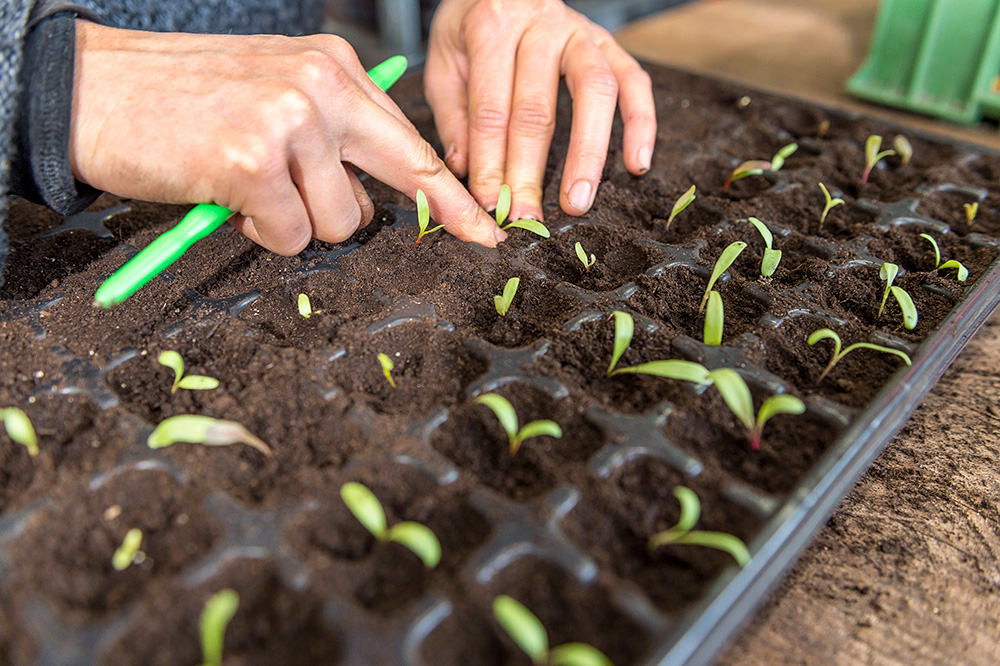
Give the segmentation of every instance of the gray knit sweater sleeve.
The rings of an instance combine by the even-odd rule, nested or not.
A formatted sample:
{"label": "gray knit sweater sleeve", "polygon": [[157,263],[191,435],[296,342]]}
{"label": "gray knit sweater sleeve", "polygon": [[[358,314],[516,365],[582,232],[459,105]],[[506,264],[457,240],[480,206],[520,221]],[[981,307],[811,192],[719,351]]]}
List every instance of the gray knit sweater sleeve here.
{"label": "gray knit sweater sleeve", "polygon": [[11,163],[14,147],[14,120],[18,97],[18,76],[23,60],[23,50],[28,21],[37,5],[48,12],[60,5],[70,4],[83,8],[98,22],[114,27],[167,32],[306,34],[316,32],[321,25],[323,0],[73,0],[66,2],[43,0],[0,0],[0,285],[8,248],[6,226]]}

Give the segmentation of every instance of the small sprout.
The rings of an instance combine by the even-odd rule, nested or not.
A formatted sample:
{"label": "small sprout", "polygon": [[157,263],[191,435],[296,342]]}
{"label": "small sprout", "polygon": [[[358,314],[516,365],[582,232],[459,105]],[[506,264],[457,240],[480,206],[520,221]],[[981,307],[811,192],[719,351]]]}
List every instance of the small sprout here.
{"label": "small sprout", "polygon": [[436,567],[440,561],[442,552],[440,542],[432,530],[422,524],[410,521],[401,522],[389,528],[387,522],[383,507],[371,490],[358,482],[348,482],[341,487],[341,497],[345,504],[358,521],[380,542],[396,542],[407,548],[417,555],[428,569]]}
{"label": "small sprout", "polygon": [[703,313],[710,293],[719,277],[728,269],[740,254],[747,247],[747,243],[741,241],[737,241],[732,243],[724,249],[716,263],[712,272],[706,289],[699,308],[699,314]]}
{"label": "small sprout", "polygon": [[805,410],[805,405],[799,398],[786,394],[777,394],[766,399],[754,418],[753,401],[749,388],[740,375],[733,369],[722,368],[713,371],[708,375],[718,389],[727,405],[747,429],[750,435],[752,450],[757,451],[760,447],[762,430],[766,422],[772,417],[778,414],[802,414]]}
{"label": "small sprout", "polygon": [[143,535],[141,530],[137,528],[131,528],[126,534],[121,545],[115,551],[112,558],[112,566],[117,571],[123,571],[131,565],[139,552],[142,541]]}
{"label": "small sprout", "polygon": [[516,455],[522,443],[529,438],[546,435],[556,438],[561,438],[563,433],[559,425],[551,420],[536,420],[519,427],[518,418],[514,409],[508,400],[498,394],[488,393],[477,398],[475,402],[487,406],[495,415],[508,436],[509,450],[510,457]]}
{"label": "small sprout", "polygon": [[886,282],[886,286],[876,318],[880,318],[890,292],[899,305],[903,315],[904,325],[907,330],[915,328],[918,322],[918,314],[911,297],[906,291],[892,284],[898,273],[899,267],[893,263],[885,262],[880,269],[880,279]]}
{"label": "small sprout", "polygon": [[192,375],[184,376],[184,360],[178,352],[171,350],[160,352],[157,360],[160,364],[173,370],[175,374],[175,378],[171,390],[174,394],[178,389],[197,390],[210,390],[219,387],[219,381],[211,377],[199,375]]}
{"label": "small sprout", "polygon": [[421,189],[417,189],[416,196],[416,201],[419,232],[414,247],[419,246],[421,239],[425,236],[435,232],[443,228],[442,224],[428,230],[430,218],[430,214],[428,202],[425,194]]}
{"label": "small sprout", "polygon": [[590,269],[596,262],[596,257],[593,253],[589,255],[589,259],[581,243],[580,242],[576,242],[574,247],[576,255],[585,268],[585,271],[588,275]]}
{"label": "small sprout", "polygon": [[977,215],[979,206],[979,202],[972,202],[963,204],[964,209],[967,220],[970,224],[974,221]]}
{"label": "small sprout", "polygon": [[901,161],[901,165],[905,166],[909,164],[913,154],[913,147],[909,140],[903,135],[896,135],[893,141],[893,145]]}
{"label": "small sprout", "polygon": [[666,229],[669,229],[670,226],[675,217],[689,206],[696,198],[696,186],[692,185],[685,193],[681,195],[675,203],[666,224]]}
{"label": "small sprout", "polygon": [[895,355],[903,359],[907,366],[911,365],[911,361],[908,355],[901,351],[870,343],[860,342],[851,345],[841,351],[842,344],[839,335],[831,329],[823,328],[815,331],[808,337],[807,342],[810,346],[821,340],[830,339],[834,341],[834,352],[828,364],[817,381],[818,385],[839,361],[850,352],[856,349],[864,348]]}
{"label": "small sprout", "polygon": [[962,264],[956,260],[949,260],[942,263],[941,258],[940,249],[935,239],[928,234],[922,233],[919,236],[930,242],[933,248],[935,256],[935,270],[940,270],[953,268],[957,270],[957,279],[962,282],[966,281],[969,275],[968,269]]}
{"label": "small sprout", "polygon": [[503,629],[519,648],[538,666],[614,666],[609,658],[600,651],[590,645],[577,642],[564,644],[550,649],[547,632],[539,619],[524,605],[507,595],[502,595],[495,598],[493,605],[494,616]]}
{"label": "small sprout", "polygon": [[723,193],[727,191],[732,182],[753,175],[758,175],[766,171],[776,172],[784,166],[785,160],[795,152],[798,148],[798,144],[792,143],[781,147],[770,161],[762,160],[752,160],[744,162],[735,168],[725,182],[722,189]]}
{"label": "small sprout", "polygon": [[147,440],[148,447],[154,449],[164,448],[180,442],[194,443],[209,446],[226,446],[240,443],[244,443],[271,457],[272,452],[269,446],[239,423],[200,415],[180,415],[168,418],[158,424]]}
{"label": "small sprout", "polygon": [[816,135],[815,135],[817,139],[821,139],[825,136],[828,131],[830,127],[830,120],[825,119],[820,122],[817,128]]}
{"label": "small sprout", "polygon": [[512,228],[519,228],[524,229],[543,238],[550,238],[550,233],[543,223],[529,219],[523,219],[506,222],[511,206],[511,191],[509,185],[503,184],[499,196],[495,213],[498,226],[505,230]]}
{"label": "small sprout", "polygon": [[823,211],[821,215],[820,223],[820,227],[822,226],[829,212],[836,206],[845,204],[845,201],[841,198],[832,198],[829,192],[823,183],[821,182],[818,184],[824,195],[825,199],[825,203]]}
{"label": "small sprout", "polygon": [[705,315],[704,330],[704,344],[715,346],[721,345],[723,331],[724,315],[724,310],[721,296],[718,292],[713,290],[710,293]]}
{"label": "small sprout", "polygon": [[673,490],[673,494],[681,504],[680,518],[675,526],[653,535],[649,541],[650,551],[668,544],[688,544],[708,547],[723,551],[731,555],[740,567],[745,567],[749,562],[751,557],[748,549],[742,540],[731,534],[712,531],[692,530],[700,516],[701,505],[697,495],[690,489],[685,486],[676,486]]}
{"label": "small sprout", "polygon": [[773,172],[777,172],[784,166],[785,160],[798,150],[798,146],[795,142],[784,146],[778,150],[776,154],[772,157],[770,169]]}
{"label": "small sprout", "polygon": [[494,295],[494,303],[496,311],[500,316],[505,316],[509,309],[519,286],[520,277],[514,277],[509,279],[506,283],[502,295]]}
{"label": "small sprout", "polygon": [[753,217],[749,217],[749,221],[758,231],[762,237],[766,245],[761,266],[761,275],[764,277],[769,277],[773,275],[780,261],[782,255],[781,250],[775,250],[772,245],[773,241],[773,237],[771,232],[765,224],[757,218]]}
{"label": "small sprout", "polygon": [[882,137],[878,135],[872,135],[867,138],[865,146],[865,155],[866,163],[862,178],[862,183],[867,183],[870,173],[877,163],[884,158],[896,154],[895,150],[887,150],[879,152],[882,141]]}
{"label": "small sprout", "polygon": [[391,375],[391,373],[394,368],[394,363],[387,354],[380,353],[376,356],[381,367],[383,374],[390,385],[394,389],[398,388],[397,387],[396,383]]}
{"label": "small sprout", "polygon": [[207,600],[200,616],[199,627],[203,660],[202,666],[222,666],[225,631],[239,606],[239,594],[233,589],[223,589]]}
{"label": "small sprout", "polygon": [[310,318],[313,314],[317,314],[321,311],[312,309],[311,302],[308,295],[304,293],[300,293],[297,298],[297,305],[299,314],[304,318]]}
{"label": "small sprout", "polygon": [[32,457],[37,456],[39,452],[36,433],[28,416],[21,409],[14,407],[0,408],[0,417],[9,436],[14,442],[23,445]]}
{"label": "small sprout", "polygon": [[708,370],[699,364],[694,362],[681,360],[661,360],[648,362],[625,368],[616,368],[617,363],[630,344],[634,333],[634,320],[628,313],[620,311],[614,311],[615,328],[613,354],[605,376],[610,377],[619,374],[629,373],[634,374],[646,374],[666,378],[692,382],[702,385],[708,384]]}

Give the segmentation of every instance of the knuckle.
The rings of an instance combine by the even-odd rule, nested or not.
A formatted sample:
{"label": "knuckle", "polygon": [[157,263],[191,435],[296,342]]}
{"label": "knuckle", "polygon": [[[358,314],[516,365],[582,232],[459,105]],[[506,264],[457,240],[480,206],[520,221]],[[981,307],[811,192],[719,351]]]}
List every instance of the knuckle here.
{"label": "knuckle", "polygon": [[486,134],[491,134],[506,133],[509,121],[508,114],[493,105],[483,104],[474,108],[469,118],[469,122],[470,130]]}
{"label": "knuckle", "polygon": [[617,98],[619,90],[619,84],[617,79],[611,69],[605,66],[593,66],[584,73],[582,77],[582,87],[588,94],[611,98]]}
{"label": "knuckle", "polygon": [[510,122],[514,128],[529,133],[543,135],[551,134],[554,129],[556,121],[554,109],[547,104],[541,102],[529,101],[516,105]]}
{"label": "knuckle", "polygon": [[439,158],[431,145],[425,141],[420,140],[415,147],[413,157],[414,165],[414,175],[419,183],[430,183],[439,180],[448,173],[447,165]]}

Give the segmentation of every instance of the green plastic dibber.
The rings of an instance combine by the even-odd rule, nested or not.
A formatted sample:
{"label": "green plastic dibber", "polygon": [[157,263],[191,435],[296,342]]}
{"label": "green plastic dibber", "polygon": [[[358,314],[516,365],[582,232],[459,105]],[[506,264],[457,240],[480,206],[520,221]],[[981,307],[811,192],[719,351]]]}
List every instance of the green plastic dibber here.
{"label": "green plastic dibber", "polygon": [[[215,231],[233,215],[234,211],[216,204],[202,204],[196,206],[173,228],[162,234],[127,262],[101,285],[95,293],[95,306],[107,308],[124,301],[182,256],[193,244]],[[383,92],[393,85],[406,71],[408,64],[405,56],[393,56],[369,70],[368,75]]]}

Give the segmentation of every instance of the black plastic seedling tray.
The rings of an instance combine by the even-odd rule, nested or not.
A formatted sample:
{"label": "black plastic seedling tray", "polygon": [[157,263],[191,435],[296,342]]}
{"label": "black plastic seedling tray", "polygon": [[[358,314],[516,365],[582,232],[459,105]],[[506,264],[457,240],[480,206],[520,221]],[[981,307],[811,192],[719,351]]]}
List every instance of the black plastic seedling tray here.
{"label": "black plastic seedling tray", "polygon": [[[422,664],[525,663],[489,616],[489,601],[509,593],[539,613],[556,643],[582,639],[606,650],[618,665],[708,664],[758,606],[999,302],[1000,200],[991,188],[1000,174],[1000,158],[977,147],[906,132],[916,147],[912,167],[889,160],[861,187],[864,137],[898,133],[881,123],[653,66],[661,127],[657,164],[642,179],[627,175],[613,150],[595,210],[581,220],[558,212],[558,181],[545,191],[550,240],[515,232],[499,252],[468,247],[439,234],[414,249],[415,216],[407,200],[370,182],[378,213],[373,226],[339,247],[316,243],[298,258],[275,258],[225,230],[201,242],[165,276],[110,313],[89,308],[93,291],[110,270],[179,216],[179,209],[127,203],[63,221],[19,203],[11,217],[11,258],[5,274],[3,405],[21,405],[40,429],[43,452],[34,462],[4,439],[0,466],[0,649],[10,664],[197,663],[196,617],[206,596],[226,585],[241,591],[241,610],[227,635],[227,651],[254,663]],[[614,309],[634,314],[637,336],[623,364],[672,356],[739,370],[758,399],[784,390],[803,397],[808,409],[802,417],[778,417],[765,429],[763,450],[756,456],[713,390],[651,378],[605,379]],[[377,546],[346,513],[336,493],[345,480],[363,480],[381,497],[392,520],[419,519],[438,531],[446,553],[438,572],[424,572],[406,551]],[[729,530],[746,539],[754,559],[742,570],[714,550],[646,554],[642,529],[670,527],[678,512],[669,490],[678,482],[695,487],[705,508],[703,528]],[[159,419],[188,411],[238,420],[276,448],[273,461],[245,448],[147,450],[145,439]],[[787,332],[802,322],[831,328],[911,354],[912,368],[869,356],[841,364],[855,378],[814,382],[830,350],[808,347]],[[564,426],[564,439],[541,441],[508,460],[494,418],[472,400],[488,390],[506,395],[524,418],[554,418]],[[718,348],[700,344],[697,302],[720,249],[736,238],[751,244],[719,285],[733,327]],[[906,332],[896,314],[876,321],[866,309],[879,298],[878,267],[891,258],[904,267],[900,279],[921,307],[922,327]],[[167,373],[151,360],[168,347],[181,350],[193,370],[222,378],[217,393],[169,395]],[[793,139],[801,145],[783,170],[720,187],[728,172],[743,159],[764,159]],[[962,258],[973,273],[967,286],[926,268],[917,233],[938,235],[946,257]],[[147,563],[117,575],[107,564],[125,529],[136,524],[148,534]],[[759,209],[785,254],[774,279],[758,280],[760,240],[745,219]],[[415,76],[393,93],[421,130],[433,135]],[[512,274],[523,280],[508,321],[494,316],[491,297]],[[815,180],[823,180],[848,201],[818,229],[822,200]],[[396,393],[384,386],[374,353],[399,349]],[[663,227],[673,201],[694,181],[699,197],[668,232]],[[550,171],[558,174],[568,132],[565,98]],[[573,264],[576,240],[599,256],[592,276]],[[295,295],[308,292],[319,312],[307,321],[295,314]],[[978,222],[966,222],[961,202],[979,202]],[[785,460],[802,470],[780,475]]]}

